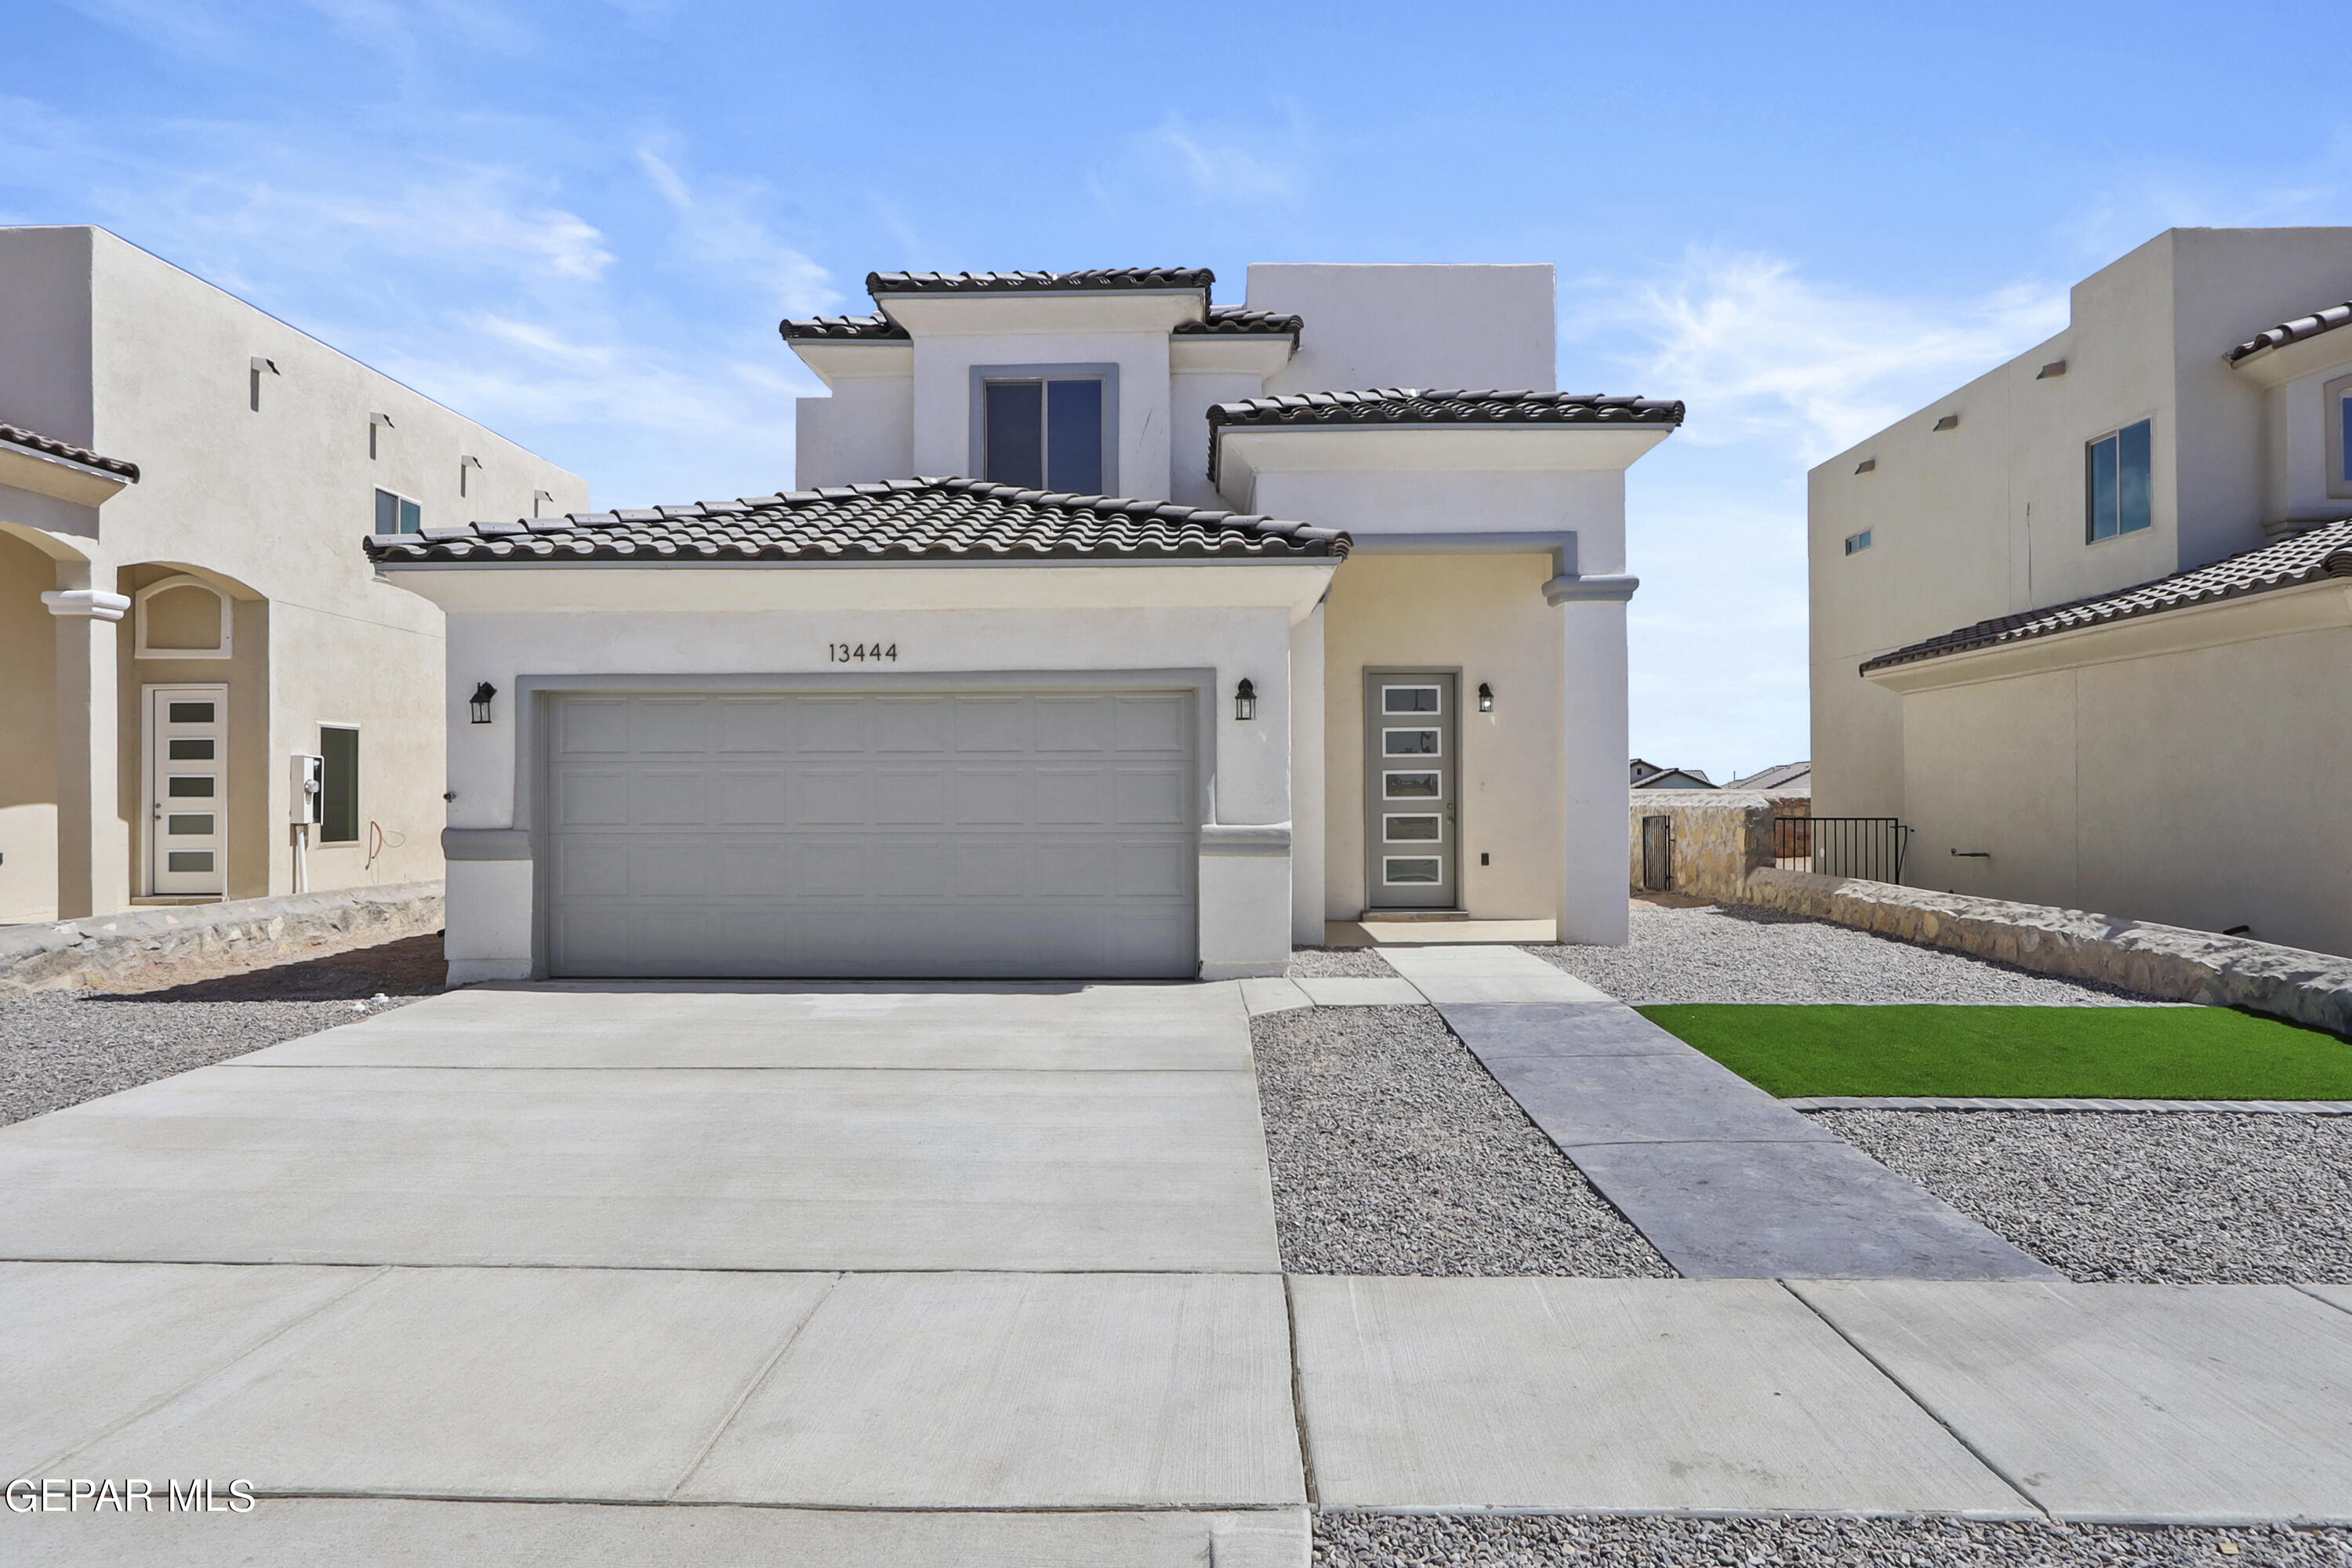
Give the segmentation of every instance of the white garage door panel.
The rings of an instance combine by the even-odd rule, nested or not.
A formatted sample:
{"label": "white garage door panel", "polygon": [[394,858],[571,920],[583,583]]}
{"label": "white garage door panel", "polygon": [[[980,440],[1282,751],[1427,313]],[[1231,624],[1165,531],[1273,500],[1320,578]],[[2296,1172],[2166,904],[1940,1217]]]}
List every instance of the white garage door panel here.
{"label": "white garage door panel", "polygon": [[548,780],[551,971],[578,976],[1168,977],[1195,973],[1197,885],[1192,698],[1186,692],[817,697],[789,695],[563,696],[555,704]]}

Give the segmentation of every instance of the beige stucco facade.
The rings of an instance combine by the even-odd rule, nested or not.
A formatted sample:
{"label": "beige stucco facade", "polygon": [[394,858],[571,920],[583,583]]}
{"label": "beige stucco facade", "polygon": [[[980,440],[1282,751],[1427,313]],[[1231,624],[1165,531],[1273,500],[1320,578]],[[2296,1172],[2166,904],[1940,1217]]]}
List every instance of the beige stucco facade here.
{"label": "beige stucco facade", "polygon": [[2352,584],[2335,579],[1895,668],[1878,676],[1902,703],[1905,730],[1904,815],[1916,826],[1908,879],[1926,888],[2101,911],[2208,931],[2246,927],[2262,942],[2352,954],[2352,822],[2341,804],[2352,742]]}
{"label": "beige stucco facade", "polygon": [[[377,580],[361,552],[380,489],[416,502],[425,526],[586,507],[584,481],[224,291],[98,228],[0,229],[0,421],[140,466],[135,484],[16,450],[0,468],[0,921],[107,912],[154,894],[144,693],[167,685],[220,689],[227,730],[222,897],[294,891],[297,835],[289,821],[289,756],[320,752],[321,725],[359,730],[359,837],[306,847],[310,889],[438,878],[444,782],[443,622],[437,607]],[[204,634],[209,595],[226,640]],[[177,578],[198,586],[142,594]]]}
{"label": "beige stucco facade", "polygon": [[[1861,663],[1902,646],[1983,620],[2115,591],[2255,548],[2290,528],[2352,513],[2352,488],[2328,477],[2324,390],[2352,371],[2352,333],[2336,332],[2234,367],[2224,354],[2267,327],[2352,297],[2352,228],[2168,230],[2074,286],[2065,331],[1812,468],[1808,481],[1812,742],[1816,809],[1825,816],[1906,816],[1907,719],[1901,697],[1857,673]],[[2094,542],[2086,530],[2085,447],[2091,440],[2145,418],[2152,426],[2151,527]],[[1845,542],[1868,531],[1870,547],[1848,554]]]}

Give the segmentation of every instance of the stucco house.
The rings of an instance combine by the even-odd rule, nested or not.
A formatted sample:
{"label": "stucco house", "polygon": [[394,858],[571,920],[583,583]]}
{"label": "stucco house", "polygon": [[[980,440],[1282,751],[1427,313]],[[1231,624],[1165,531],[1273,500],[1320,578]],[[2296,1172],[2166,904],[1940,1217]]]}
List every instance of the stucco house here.
{"label": "stucco house", "polygon": [[2342,869],[2352,858],[2344,782],[2352,772],[2352,228],[2169,230],[2074,287],[2069,325],[2052,339],[1811,470],[1810,534],[1815,811],[1822,816],[1898,816],[1915,828],[1906,875],[1923,886],[2065,906],[2352,954],[2352,907]]}
{"label": "stucco house", "polygon": [[1681,422],[1680,404],[1556,392],[1550,268],[1254,266],[1243,306],[1216,305],[1206,268],[869,276],[873,314],[782,323],[783,338],[831,390],[798,405],[796,489],[772,496],[438,529],[367,544],[379,574],[447,612],[450,953],[454,980],[546,975],[1231,976],[1281,972],[1292,948],[1363,914],[1547,920],[1571,941],[1623,941],[1625,671],[1624,470]]}
{"label": "stucco house", "polygon": [[[432,604],[383,584],[352,547],[354,534],[446,523],[479,510],[578,510],[588,499],[581,479],[102,228],[0,228],[0,921],[76,918],[151,902],[189,902],[438,878],[444,808],[441,614]],[[324,792],[316,823],[291,822],[292,757],[321,758]]]}

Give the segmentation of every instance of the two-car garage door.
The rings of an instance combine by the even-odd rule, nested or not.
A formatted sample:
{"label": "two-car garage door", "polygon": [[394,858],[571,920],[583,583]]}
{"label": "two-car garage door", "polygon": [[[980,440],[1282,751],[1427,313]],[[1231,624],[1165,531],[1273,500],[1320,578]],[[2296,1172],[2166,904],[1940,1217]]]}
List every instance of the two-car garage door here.
{"label": "two-car garage door", "polygon": [[1185,691],[989,691],[908,694],[698,693],[562,694],[551,712],[545,790],[549,971],[569,976],[1190,977],[1197,966],[1194,696]]}

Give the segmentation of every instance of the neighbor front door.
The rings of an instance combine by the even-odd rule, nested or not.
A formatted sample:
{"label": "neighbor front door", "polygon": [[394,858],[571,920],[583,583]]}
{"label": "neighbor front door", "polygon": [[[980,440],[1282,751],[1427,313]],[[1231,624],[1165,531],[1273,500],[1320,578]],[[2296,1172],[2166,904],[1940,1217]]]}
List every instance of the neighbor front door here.
{"label": "neighbor front door", "polygon": [[148,687],[145,770],[149,841],[149,891],[155,895],[223,895],[226,888],[226,686]]}
{"label": "neighbor front door", "polygon": [[1369,909],[1453,909],[1457,907],[1458,678],[1453,672],[1369,671],[1365,680],[1367,902]]}

